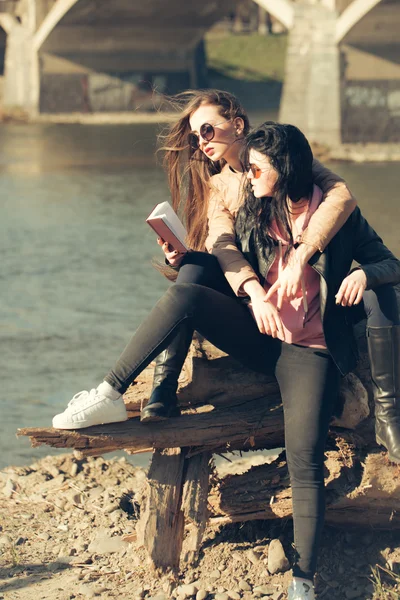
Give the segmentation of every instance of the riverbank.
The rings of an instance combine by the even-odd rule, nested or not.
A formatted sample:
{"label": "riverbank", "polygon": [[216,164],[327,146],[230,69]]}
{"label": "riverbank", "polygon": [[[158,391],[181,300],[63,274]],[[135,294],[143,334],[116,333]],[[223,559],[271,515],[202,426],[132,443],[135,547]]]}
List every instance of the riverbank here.
{"label": "riverbank", "polygon": [[144,112],[111,112],[83,113],[74,112],[72,113],[44,113],[31,116],[22,111],[16,110],[14,111],[6,111],[0,112],[0,122],[7,123],[15,123],[34,124],[38,123],[51,124],[72,124],[95,125],[141,124],[165,123],[172,122],[176,117],[176,113],[166,111]]}
{"label": "riverbank", "polygon": [[[143,550],[136,542],[136,529],[146,471],[128,463],[125,458],[106,460],[100,457],[79,461],[71,454],[47,457],[27,467],[9,467],[0,472],[0,599],[5,600],[31,600],[32,596],[45,600],[66,600],[97,597],[106,600],[116,597],[126,600],[174,599],[219,600],[251,600],[259,598],[284,600],[291,575],[282,556],[273,567],[279,542],[270,542],[279,539],[287,556],[292,559],[292,528],[289,522],[271,522],[261,521],[229,525],[219,529],[208,528],[198,564],[179,573],[162,575],[149,570]],[[327,527],[324,532],[317,586],[319,600],[398,600],[400,596],[400,578],[398,572],[400,561],[400,548],[398,532],[375,532],[371,530],[339,530]],[[214,475],[221,477],[229,474],[230,463]],[[241,466],[245,471],[253,461],[244,458]]]}
{"label": "riverbank", "polygon": [[367,144],[343,144],[340,146],[329,151],[329,157],[331,160],[335,160],[360,163],[367,162],[400,162],[400,144],[375,144],[369,143]]}
{"label": "riverbank", "polygon": [[[176,118],[176,113],[167,111],[147,112],[93,113],[64,113],[42,114],[31,117],[20,111],[0,114],[0,122],[7,123],[71,125],[77,124],[90,126],[101,125],[136,125],[156,124],[163,125],[173,122]],[[396,144],[374,144],[344,144],[331,149],[319,144],[312,144],[314,156],[321,161],[337,161],[361,163],[366,162],[400,162],[400,146]],[[277,109],[273,109],[276,114],[268,113],[268,118],[278,118]],[[262,118],[258,112],[257,117]]]}

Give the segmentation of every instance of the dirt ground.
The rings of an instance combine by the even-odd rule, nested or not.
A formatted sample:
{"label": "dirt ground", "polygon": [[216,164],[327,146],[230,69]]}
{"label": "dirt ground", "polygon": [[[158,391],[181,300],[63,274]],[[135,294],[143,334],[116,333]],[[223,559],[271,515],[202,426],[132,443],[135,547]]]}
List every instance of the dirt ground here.
{"label": "dirt ground", "polygon": [[[135,529],[140,510],[139,497],[146,475],[143,469],[133,466],[123,458],[107,460],[100,458],[77,460],[72,453],[45,458],[27,467],[9,467],[0,473],[0,600],[63,600],[90,598],[133,600],[148,599],[161,600],[195,598],[199,600],[251,600],[258,597],[267,600],[284,600],[291,573],[287,568],[272,575],[269,571],[268,553],[272,551],[271,541],[279,539],[290,562],[293,557],[293,534],[291,521],[256,521],[207,530],[198,562],[193,568],[183,568],[179,573],[159,574],[150,569],[144,550],[137,545]],[[317,598],[329,600],[400,600],[400,532],[351,529],[343,530],[325,527],[317,577]]]}

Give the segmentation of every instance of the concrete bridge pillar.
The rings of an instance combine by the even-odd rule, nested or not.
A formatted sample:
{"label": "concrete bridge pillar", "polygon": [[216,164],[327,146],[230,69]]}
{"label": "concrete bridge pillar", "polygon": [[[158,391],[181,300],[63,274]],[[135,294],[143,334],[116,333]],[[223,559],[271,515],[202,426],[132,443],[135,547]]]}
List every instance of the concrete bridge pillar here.
{"label": "concrete bridge pillar", "polygon": [[30,114],[35,114],[38,108],[39,88],[39,74],[38,55],[34,43],[34,39],[36,20],[36,5],[35,0],[21,0],[18,6],[19,14],[0,14],[0,24],[6,33],[7,37],[4,64],[4,77],[3,106],[6,110],[21,109]]}
{"label": "concrete bridge pillar", "polygon": [[333,147],[340,143],[340,73],[339,48],[335,37],[337,20],[336,12],[329,7],[327,0],[323,2],[304,1],[294,3],[293,24],[289,34],[284,83],[279,117],[280,121],[295,124],[305,133],[309,140]]}
{"label": "concrete bridge pillar", "polygon": [[21,109],[32,115],[36,113],[38,107],[39,81],[38,58],[33,46],[33,33],[23,26],[18,23],[7,33],[7,43],[5,57],[4,71],[5,75],[4,82],[4,86],[3,105],[6,110]]}

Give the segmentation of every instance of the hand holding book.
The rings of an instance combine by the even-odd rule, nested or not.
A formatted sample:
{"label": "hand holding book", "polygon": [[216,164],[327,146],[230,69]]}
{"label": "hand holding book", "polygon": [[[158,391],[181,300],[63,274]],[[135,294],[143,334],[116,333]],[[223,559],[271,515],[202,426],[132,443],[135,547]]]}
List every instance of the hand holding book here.
{"label": "hand holding book", "polygon": [[146,221],[164,242],[167,242],[176,252],[185,253],[188,249],[186,245],[185,240],[187,233],[185,228],[170,204],[166,201],[157,205],[150,214],[146,220]]}
{"label": "hand holding book", "polygon": [[162,247],[167,260],[172,266],[178,266],[184,255],[188,250],[185,241],[187,233],[179,218],[169,203],[166,201],[157,205],[146,220],[147,222],[159,236],[158,242]]}
{"label": "hand holding book", "polygon": [[164,241],[162,238],[158,237],[156,242],[161,246],[168,264],[175,268],[179,267],[186,253],[179,252],[173,249],[168,242]]}

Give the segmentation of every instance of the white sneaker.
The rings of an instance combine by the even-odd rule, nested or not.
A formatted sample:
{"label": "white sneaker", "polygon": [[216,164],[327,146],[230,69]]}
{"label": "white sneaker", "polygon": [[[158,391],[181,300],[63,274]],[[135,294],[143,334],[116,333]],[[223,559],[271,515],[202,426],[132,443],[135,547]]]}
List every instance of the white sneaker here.
{"label": "white sneaker", "polygon": [[126,408],[121,395],[117,400],[113,400],[102,394],[96,388],[89,391],[84,391],[80,392],[74,396],[63,413],[57,414],[53,419],[52,424],[54,428],[63,429],[77,429],[84,428],[95,425],[124,421],[128,419]]}
{"label": "white sneaker", "polygon": [[306,579],[300,578],[294,578],[288,589],[288,600],[315,600],[314,587],[312,581]]}

